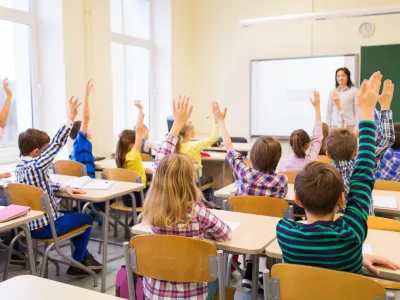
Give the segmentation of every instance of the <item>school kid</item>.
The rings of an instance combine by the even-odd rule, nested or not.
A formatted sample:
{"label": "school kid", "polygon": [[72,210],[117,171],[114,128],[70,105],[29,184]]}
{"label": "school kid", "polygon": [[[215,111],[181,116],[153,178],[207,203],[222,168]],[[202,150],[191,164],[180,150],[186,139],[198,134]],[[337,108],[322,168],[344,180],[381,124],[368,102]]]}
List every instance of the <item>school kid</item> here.
{"label": "school kid", "polygon": [[[140,101],[135,101],[135,106],[139,109],[137,122],[136,126],[136,130],[125,130],[120,134],[118,143],[117,144],[115,161],[118,168],[123,168],[137,172],[141,178],[141,182],[146,185],[147,181],[151,181],[152,175],[151,170],[146,170],[143,166],[142,159],[140,155],[142,144],[143,137],[145,133],[145,130],[143,124],[144,116],[143,107]],[[132,205],[131,199],[128,195],[124,197],[122,197],[123,203],[127,206],[131,207]],[[138,207],[141,205],[140,200],[140,192],[135,192],[136,203]]]}
{"label": "school kid", "polygon": [[[351,132],[346,129],[336,129],[331,131],[326,140],[328,157],[332,159],[331,163],[340,173],[344,181],[344,189],[345,203],[349,196],[350,184],[350,179],[356,163],[354,158],[357,154],[357,139],[353,132]],[[377,98],[381,106],[381,111],[378,113],[374,108],[374,118],[376,122],[377,131],[375,157],[374,173],[379,169],[381,161],[386,151],[394,142],[394,130],[392,116],[392,112],[390,108],[393,95],[394,87],[390,80],[386,80],[384,83],[383,93]],[[360,89],[358,97],[362,96],[363,91],[366,89],[367,81],[364,81]],[[373,203],[370,206],[370,214],[374,215]],[[378,76],[383,76],[379,74]]]}
{"label": "school kid", "polygon": [[149,131],[146,125],[143,125],[144,130],[144,134],[143,138],[142,143],[141,153],[145,153],[151,155],[152,155],[152,151],[157,152],[159,148],[159,145],[155,142],[149,139]]}
{"label": "school kid", "polygon": [[[246,195],[247,196],[258,196],[284,198],[288,191],[288,179],[286,175],[276,173],[276,168],[281,157],[282,149],[278,140],[272,137],[267,136],[259,137],[251,148],[250,155],[250,160],[253,167],[248,167],[244,162],[242,154],[235,150],[225,124],[226,109],[222,113],[217,102],[213,102],[213,113],[218,116],[218,121],[225,148],[227,151],[226,161],[231,167],[237,185],[236,196]],[[242,281],[242,286],[251,290],[252,284],[252,267],[251,256],[246,256],[246,268],[245,275]]]}
{"label": "school kid", "polygon": [[[374,108],[376,104],[381,83],[380,73],[376,72],[371,77],[367,85],[363,86],[357,101],[357,105],[360,113],[359,132],[359,149],[350,183],[350,190],[348,202],[343,216],[334,221],[335,214],[339,207],[344,207],[344,199],[343,190],[344,184],[339,172],[333,166],[319,162],[312,162],[306,165],[302,171],[295,178],[295,200],[297,204],[305,209],[307,217],[307,224],[285,219],[280,220],[277,226],[277,237],[285,263],[307,265],[361,274],[363,265],[371,267],[373,263],[371,257],[362,258],[362,246],[368,233],[367,221],[369,209],[372,199],[372,190],[375,182],[373,174],[375,166],[375,142],[376,126],[374,120]],[[399,268],[392,265],[391,268]]]}
{"label": "school kid", "polygon": [[[144,206],[144,221],[151,226],[151,233],[177,236],[184,236],[197,239],[211,239],[217,241],[226,241],[230,239],[232,234],[231,229],[227,225],[204,206],[201,191],[197,188],[193,163],[185,155],[173,154],[179,138],[179,133],[188,120],[192,112],[192,107],[189,107],[189,99],[185,97],[179,97],[178,101],[173,103],[174,122],[170,132],[161,146],[157,154],[155,163],[156,169],[152,184],[148,192]],[[149,278],[143,278],[143,286],[145,299],[163,298],[167,299],[207,299],[208,293],[207,283],[192,283],[170,282]]]}
{"label": "school kid", "polygon": [[326,123],[322,123],[322,127],[323,137],[322,144],[319,153],[319,155],[326,155],[326,138],[329,134],[329,127]]}
{"label": "school kid", "polygon": [[89,128],[90,114],[89,103],[89,99],[93,86],[92,82],[90,79],[86,85],[86,89],[84,105],[84,111],[83,122],[79,121],[75,121],[72,128],[70,132],[70,137],[73,141],[73,148],[71,153],[69,157],[70,159],[81,163],[85,165],[87,170],[87,175],[92,178],[95,178],[95,167],[94,158],[92,152],[92,142],[90,141],[92,138],[92,134]]}
{"label": "school kid", "polygon": [[[66,143],[80,104],[78,99],[73,100],[73,97],[69,100],[70,110],[69,118],[52,139],[45,132],[31,128],[23,132],[19,135],[18,144],[21,158],[21,162],[17,165],[15,173],[17,182],[38,187],[47,192],[50,201],[51,213],[54,217],[56,230],[58,235],[62,235],[85,224],[92,225],[92,218],[88,215],[69,212],[64,213],[57,210],[57,204],[55,200],[54,192],[65,192],[72,198],[77,194],[84,194],[85,192],[51,181],[48,171],[57,155]],[[82,234],[75,237],[71,240],[74,246],[73,258],[90,269],[99,272],[102,268],[101,264],[96,261],[87,249],[91,231],[91,226]],[[32,238],[41,239],[51,238],[52,234],[47,215],[28,224]],[[86,271],[71,265],[67,271],[67,276],[74,278],[82,278],[89,275]]]}
{"label": "school kid", "polygon": [[394,123],[395,139],[394,143],[391,148],[386,151],[381,162],[379,169],[375,176],[375,179],[380,180],[385,180],[396,181],[400,182],[400,122]]}
{"label": "school kid", "polygon": [[[314,101],[310,97],[310,101],[315,110],[316,116],[313,137],[311,141],[308,134],[305,130],[301,129],[296,130],[291,134],[290,139],[290,145],[293,151],[293,153],[290,157],[286,157],[281,160],[278,165],[277,170],[279,172],[297,172],[302,170],[305,165],[309,162],[317,160],[322,144],[323,137],[322,128],[321,116],[320,101],[320,96],[318,92],[314,91]],[[309,148],[309,153],[307,154],[306,152]]]}

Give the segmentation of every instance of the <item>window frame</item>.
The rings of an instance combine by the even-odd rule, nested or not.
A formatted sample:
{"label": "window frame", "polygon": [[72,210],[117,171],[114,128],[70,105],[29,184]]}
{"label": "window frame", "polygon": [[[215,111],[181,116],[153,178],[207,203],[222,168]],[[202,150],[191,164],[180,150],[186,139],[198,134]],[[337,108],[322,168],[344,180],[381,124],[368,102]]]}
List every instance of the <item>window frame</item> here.
{"label": "window frame", "polygon": [[[32,118],[32,126],[35,127],[35,120],[39,117],[35,109],[37,101],[38,92],[36,88],[38,83],[37,79],[38,77],[36,61],[38,57],[37,52],[37,31],[36,18],[34,8],[34,0],[30,0],[29,3],[30,10],[26,11],[0,6],[0,20],[19,24],[28,25],[29,38],[28,42],[29,48],[31,95],[32,112],[31,110]],[[15,162],[19,160],[19,147],[0,148],[0,164]],[[5,129],[7,133],[7,124]]]}

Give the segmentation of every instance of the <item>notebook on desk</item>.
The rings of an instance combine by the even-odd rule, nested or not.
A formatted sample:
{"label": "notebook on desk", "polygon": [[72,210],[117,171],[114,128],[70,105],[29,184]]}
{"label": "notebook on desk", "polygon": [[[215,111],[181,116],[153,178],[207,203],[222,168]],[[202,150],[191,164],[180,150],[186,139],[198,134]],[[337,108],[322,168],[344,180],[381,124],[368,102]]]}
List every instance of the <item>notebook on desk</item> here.
{"label": "notebook on desk", "polygon": [[396,209],[398,208],[397,204],[397,200],[395,196],[373,196],[373,203],[375,207],[386,208],[391,208]]}
{"label": "notebook on desk", "polygon": [[115,182],[116,181],[93,179],[87,176],[84,176],[82,177],[75,178],[65,183],[65,185],[69,186],[73,188],[81,189],[86,190],[105,190],[111,187]]}
{"label": "notebook on desk", "polygon": [[0,223],[9,221],[16,218],[24,216],[30,212],[31,208],[27,206],[15,205],[10,205],[6,207],[0,205]]}

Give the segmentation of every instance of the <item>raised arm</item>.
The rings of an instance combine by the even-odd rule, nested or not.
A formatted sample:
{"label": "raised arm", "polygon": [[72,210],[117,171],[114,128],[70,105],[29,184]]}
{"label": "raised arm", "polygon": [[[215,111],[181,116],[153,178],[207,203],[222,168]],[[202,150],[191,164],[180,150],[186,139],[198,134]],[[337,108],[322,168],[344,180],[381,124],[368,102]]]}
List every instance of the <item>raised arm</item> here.
{"label": "raised arm", "polygon": [[140,100],[136,100],[135,103],[135,105],[138,109],[139,110],[138,115],[136,126],[136,131],[134,148],[140,153],[141,152],[142,142],[143,139],[145,134],[145,129],[143,124],[144,118],[143,106],[142,105]]}
{"label": "raised arm", "polygon": [[90,114],[89,99],[93,87],[92,80],[87,81],[85,97],[84,106],[84,113],[82,125],[81,129],[82,133],[86,135],[88,133],[89,129]]}
{"label": "raised arm", "polygon": [[326,122],[329,127],[331,127],[332,119],[333,108],[334,104],[332,100],[333,95],[332,92],[329,95],[327,109],[327,113]]}
{"label": "raised arm", "polygon": [[314,129],[313,136],[311,141],[310,150],[307,156],[306,157],[307,160],[311,161],[315,161],[319,155],[320,149],[322,145],[323,136],[322,127],[321,115],[320,102],[320,96],[318,92],[314,90],[314,99],[310,98],[310,101],[313,106],[315,110],[316,117],[314,118],[316,119]]}
{"label": "raised arm", "polygon": [[334,92],[332,96],[332,102],[333,102],[337,109],[337,116],[339,121],[338,128],[346,128],[346,126],[344,117],[344,113],[341,103],[340,97],[338,93]]}
{"label": "raised arm", "polygon": [[176,144],[178,141],[179,133],[183,127],[188,121],[191,115],[194,107],[189,105],[190,98],[185,96],[179,96],[179,98],[176,102],[174,99],[172,104],[173,110],[174,122],[170,132],[169,133],[166,138],[161,144],[157,152],[155,159],[154,168],[156,169],[160,161],[165,157],[172,154],[174,152]]}
{"label": "raised arm", "polygon": [[9,87],[9,83],[8,78],[5,78],[3,82],[3,88],[6,94],[6,99],[2,109],[0,113],[0,128],[4,128],[6,125],[10,109],[12,97],[13,96],[12,93],[11,89]]}
{"label": "raised arm", "polygon": [[218,103],[216,101],[212,103],[212,109],[216,122],[218,122],[220,128],[220,132],[222,136],[223,142],[227,152],[234,151],[235,151],[229,134],[226,127],[225,120],[227,111],[226,107],[223,112],[221,110]]}

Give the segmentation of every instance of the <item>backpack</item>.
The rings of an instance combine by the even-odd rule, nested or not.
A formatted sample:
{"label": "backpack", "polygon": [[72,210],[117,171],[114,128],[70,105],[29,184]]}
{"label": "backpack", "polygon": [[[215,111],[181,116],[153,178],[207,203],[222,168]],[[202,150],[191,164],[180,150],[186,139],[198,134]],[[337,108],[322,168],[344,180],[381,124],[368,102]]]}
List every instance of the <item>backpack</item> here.
{"label": "backpack", "polygon": [[[118,297],[125,299],[129,299],[129,295],[128,280],[126,266],[122,266],[119,270],[117,274],[116,281],[116,286],[115,295]],[[137,300],[143,300],[144,298],[142,277],[137,275],[138,274],[133,273],[135,287],[136,297]]]}

